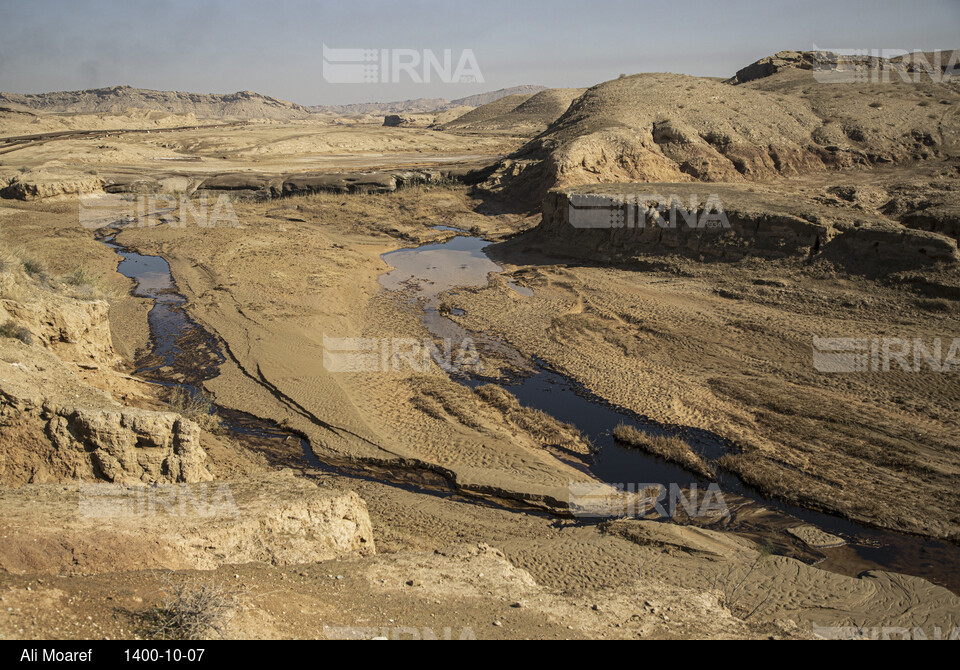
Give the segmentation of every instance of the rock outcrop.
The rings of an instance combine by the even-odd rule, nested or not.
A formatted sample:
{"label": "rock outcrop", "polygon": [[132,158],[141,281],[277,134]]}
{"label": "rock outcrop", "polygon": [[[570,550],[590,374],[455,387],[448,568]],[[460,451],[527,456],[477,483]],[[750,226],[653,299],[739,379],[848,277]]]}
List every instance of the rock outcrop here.
{"label": "rock outcrop", "polygon": [[209,481],[213,478],[204,464],[206,456],[200,445],[200,429],[197,424],[176,414],[127,408],[121,409],[57,408],[47,425],[47,432],[57,449],[65,453],[70,451],[87,452],[96,475],[107,481],[119,483],[198,482]]}
{"label": "rock outcrop", "polygon": [[110,484],[38,485],[13,491],[0,489],[0,508],[17,514],[5,514],[0,523],[0,532],[9,539],[0,545],[0,570],[13,573],[84,574],[150,569],[179,569],[210,570],[225,564],[260,562],[275,565],[312,563],[350,554],[368,555],[376,553],[373,532],[365,503],[356,493],[321,489],[308,481],[283,473],[274,473],[259,481],[204,483],[147,487]]}
{"label": "rock outcrop", "polygon": [[4,184],[0,183],[0,198],[13,199],[28,201],[67,195],[80,195],[98,192],[102,190],[105,183],[100,177],[91,175],[80,175],[74,174],[62,176],[44,173],[17,175],[11,178]]}
{"label": "rock outcrop", "polygon": [[308,119],[313,113],[306,107],[249,91],[245,91],[229,94],[202,94],[174,91],[158,91],[122,86],[115,86],[106,88],[36,94],[0,93],[0,103],[45,112],[72,113],[118,113],[129,108],[164,111],[179,114],[194,114],[197,118],[266,119],[279,120]]}
{"label": "rock outcrop", "polygon": [[286,176],[275,176],[244,173],[218,175],[205,179],[198,187],[198,191],[227,192],[239,195],[246,195],[265,199],[325,192],[340,193],[389,193],[405,187],[450,179],[460,179],[467,169],[403,170],[369,172],[301,174]]}
{"label": "rock outcrop", "polygon": [[[4,296],[0,301],[0,325],[6,324],[5,336],[0,338],[0,448],[0,485],[17,486],[28,483],[78,480],[144,484],[202,482],[212,479],[200,441],[200,426],[174,413],[129,407],[117,401],[105,388],[134,387],[139,383],[114,369],[120,360],[113,347],[108,317],[109,305],[106,301],[75,299],[19,272],[3,274]],[[95,376],[99,387],[83,376]]]}
{"label": "rock outcrop", "polygon": [[840,54],[828,51],[782,51],[759,60],[738,71],[727,83],[742,84],[772,76],[786,70],[803,70],[816,72],[824,83],[837,82],[867,81],[872,77],[883,77],[886,82],[901,76],[917,74],[929,74],[951,78],[956,75],[957,51],[929,52],[916,52],[897,56],[877,50],[873,52],[856,54]]}
{"label": "rock outcrop", "polygon": [[727,83],[740,84],[771,76],[785,69],[791,68],[795,69],[812,70],[819,62],[812,52],[782,51],[771,56],[765,57],[739,70]]}
{"label": "rock outcrop", "polygon": [[27,483],[82,480],[148,484],[209,481],[213,478],[206,464],[206,455],[200,444],[200,426],[177,414],[126,407],[114,400],[110,394],[87,384],[79,375],[81,367],[63,361],[39,344],[29,345],[13,339],[0,339],[0,429],[4,433],[0,445],[3,461],[0,471],[0,483],[11,487]]}
{"label": "rock outcrop", "polygon": [[770,259],[810,260],[822,257],[853,271],[878,274],[942,265],[954,267],[960,260],[955,236],[908,227],[879,216],[831,208],[804,199],[770,192],[759,193],[733,185],[675,184],[609,184],[550,191],[544,202],[542,223],[533,231],[518,239],[518,244],[540,243],[545,250],[560,254],[614,262],[645,254],[675,253],[707,260],[736,261],[748,256]]}
{"label": "rock outcrop", "polygon": [[395,114],[384,116],[384,127],[412,127],[423,128],[431,126],[436,121],[436,116],[431,114]]}
{"label": "rock outcrop", "polygon": [[73,362],[84,362],[99,365],[114,365],[120,361],[114,349],[108,316],[110,304],[104,300],[75,300],[62,297],[50,292],[45,295],[42,300],[18,301],[0,299],[0,322],[13,321],[27,330],[38,343]]}

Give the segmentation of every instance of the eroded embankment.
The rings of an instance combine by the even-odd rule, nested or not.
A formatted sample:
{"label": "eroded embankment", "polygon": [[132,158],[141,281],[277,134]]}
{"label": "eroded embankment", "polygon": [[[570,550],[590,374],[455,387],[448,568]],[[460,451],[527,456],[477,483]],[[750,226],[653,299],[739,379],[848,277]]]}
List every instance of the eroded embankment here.
{"label": "eroded embankment", "polygon": [[812,262],[826,260],[850,272],[876,276],[943,265],[956,267],[960,260],[955,232],[956,222],[950,213],[904,216],[904,224],[878,214],[816,203],[799,194],[787,194],[727,185],[658,183],[654,184],[609,184],[551,191],[544,202],[543,221],[531,237],[554,253],[608,263],[627,261],[638,255],[673,253],[704,261],[735,262],[749,257],[767,260],[797,259]]}
{"label": "eroded embankment", "polygon": [[[960,566],[960,546],[893,532],[823,513],[824,507],[815,506],[820,512],[796,506],[768,494],[764,495],[744,483],[734,471],[715,470],[724,455],[738,450],[734,444],[708,431],[660,423],[599,397],[583,386],[557,373],[542,362],[535,361],[522,372],[493,380],[526,407],[563,420],[592,444],[587,469],[604,483],[641,489],[648,485],[668,487],[680,482],[702,492],[716,478],[733,513],[732,519],[692,519],[693,523],[717,526],[776,543],[780,551],[814,561],[826,560],[830,569],[859,572],[876,565],[910,574],[919,574],[957,589],[953,566]],[[501,341],[493,341],[488,334],[464,330],[459,321],[437,310],[442,301],[456,301],[463,293],[455,289],[487,287],[487,274],[503,271],[482,252],[491,243],[461,236],[440,244],[430,244],[385,254],[384,259],[395,269],[379,278],[385,287],[424,309],[424,325],[435,337],[473,337],[481,351],[492,346],[498,356],[521,361],[524,357]],[[613,437],[614,427],[631,426],[645,434],[676,438],[711,464],[712,476],[685,469],[642,451],[625,447]],[[824,545],[784,541],[783,532],[803,534],[815,527],[836,535]],[[492,381],[468,367],[455,374],[462,383],[475,389]],[[830,544],[851,545],[836,552]]]}
{"label": "eroded embankment", "polygon": [[[137,282],[136,294],[155,300],[150,313],[151,351],[141,353],[137,374],[167,386],[184,388],[189,394],[202,394],[204,384],[218,377],[223,367],[235,371],[248,383],[269,395],[272,400],[313,428],[297,428],[288,415],[281,426],[258,410],[250,413],[226,407],[218,409],[228,429],[245,437],[291,439],[300,443],[307,466],[352,477],[373,477],[403,487],[412,487],[426,491],[455,491],[483,498],[489,497],[493,503],[530,509],[545,508],[560,511],[568,505],[566,498],[544,495],[490,485],[464,483],[456,470],[434,462],[395,453],[334,420],[323,418],[294,398],[287,395],[260,370],[248,372],[226,342],[201,326],[185,313],[186,300],[178,293],[167,263],[160,257],[139,254],[114,242],[115,231],[104,231],[104,241],[123,257],[119,271]],[[341,444],[360,444],[364,452],[350,451],[345,454],[330,446],[331,435]]]}
{"label": "eroded embankment", "polygon": [[[268,395],[271,403],[278,403],[278,396],[274,394],[279,392],[282,397],[290,398],[293,404],[282,406],[295,408],[299,411],[303,411],[309,414],[316,413],[315,408],[309,411],[305,408],[313,407],[302,399],[291,397],[288,389],[297,387],[291,387],[291,380],[282,376],[278,376],[275,368],[273,372],[265,371],[258,366],[252,368],[255,372],[244,377],[252,386],[243,388],[251,388],[256,387]],[[430,462],[422,458],[392,458],[376,457],[370,458],[362,456],[355,456],[357,463],[380,462],[398,468],[408,465],[417,465],[422,462]],[[481,486],[469,487],[463,486],[463,490],[481,491],[502,497],[516,496],[523,497],[523,489],[515,489],[504,491],[503,487],[492,486],[485,488]],[[199,302],[204,304],[206,292],[196,290],[204,285],[190,275],[189,263],[180,263],[177,268],[184,268],[191,291],[196,295]],[[249,366],[247,361],[250,357],[250,353],[240,348],[235,358],[231,357],[235,355],[228,352],[227,361],[225,368],[229,369],[232,364],[239,366],[236,362],[244,358],[245,364]],[[225,324],[231,334],[230,339],[235,348],[245,340],[238,335],[236,323],[232,325]],[[222,309],[224,304],[229,304],[230,296],[234,294],[235,289],[228,292],[218,291],[221,295],[218,299],[218,309]],[[381,392],[389,390],[389,377],[377,376],[378,386]],[[314,442],[315,450],[326,458],[329,453],[322,441],[322,436],[319,442]],[[316,433],[311,437],[309,426],[305,428],[293,427],[296,431],[311,438],[312,442],[316,437]],[[206,319],[210,319],[210,304],[197,306],[203,308],[198,311],[204,314]],[[239,324],[245,324],[250,320],[248,316],[238,314]],[[285,230],[284,235],[288,238],[292,235],[299,236],[299,231]],[[256,402],[246,405],[252,409],[254,413],[267,411],[263,409],[257,411]],[[890,565],[890,557],[877,557],[885,561],[884,565]],[[562,505],[566,505],[567,499],[553,498]],[[423,436],[425,443],[430,436],[428,432],[418,433]],[[530,496],[526,496],[527,501],[538,502],[537,498]],[[253,324],[253,333],[259,332],[260,326]],[[251,338],[247,335],[247,341],[256,341],[260,336]],[[454,466],[448,470],[462,470],[462,466]],[[225,393],[225,397],[230,397],[231,406],[237,401]],[[437,469],[442,472],[449,469],[442,465]],[[264,327],[262,336],[267,337],[268,331]],[[319,236],[318,232],[310,231],[310,235]],[[903,569],[897,566],[897,569],[905,570],[910,566],[904,565]],[[264,382],[268,384],[266,388],[259,386]],[[251,309],[246,308],[244,313],[249,314]],[[273,418],[280,420],[280,413]],[[252,258],[250,262],[256,263],[257,259]],[[316,351],[315,356],[320,356],[320,352]],[[261,407],[268,407],[265,402]],[[331,413],[337,408],[330,408]],[[312,397],[319,398],[315,393]],[[320,416],[325,416],[333,414],[323,414]],[[306,243],[302,240],[298,244]],[[301,415],[304,420],[308,418]],[[219,378],[216,384],[220,384]],[[300,240],[300,236],[295,239]],[[902,556],[907,556],[906,552]]]}

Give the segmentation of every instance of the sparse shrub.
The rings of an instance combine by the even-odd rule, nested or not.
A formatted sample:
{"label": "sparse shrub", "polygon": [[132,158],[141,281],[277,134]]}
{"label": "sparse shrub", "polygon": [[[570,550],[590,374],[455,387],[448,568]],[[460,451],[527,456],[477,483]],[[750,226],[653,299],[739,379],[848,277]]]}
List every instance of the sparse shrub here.
{"label": "sparse shrub", "polygon": [[25,272],[32,277],[39,280],[45,279],[48,275],[46,266],[41,261],[31,258],[26,258],[22,260],[23,267]]}
{"label": "sparse shrub", "polygon": [[474,393],[487,403],[502,412],[508,412],[518,409],[520,406],[515,396],[496,384],[485,384],[474,389]]}
{"label": "sparse shrub", "polygon": [[12,320],[0,325],[0,337],[17,339],[25,344],[29,345],[33,344],[34,339],[29,330],[22,326],[18,326]]}
{"label": "sparse shrub", "polygon": [[164,595],[162,604],[148,614],[149,633],[152,638],[167,640],[200,640],[224,637],[228,625],[242,606],[244,592],[229,588],[222,583],[207,579],[191,579],[169,573],[161,577],[161,589]]}
{"label": "sparse shrub", "polygon": [[0,246],[0,273],[9,273],[14,271],[20,267],[21,263],[18,257],[4,247]]}
{"label": "sparse shrub", "polygon": [[484,429],[484,424],[478,416],[478,406],[470,390],[439,375],[420,375],[413,378],[417,386],[417,395],[419,399],[415,398],[414,403],[418,408],[430,415],[443,420],[451,417],[464,425],[477,429]]}
{"label": "sparse shrub", "polygon": [[78,268],[69,274],[62,277],[62,281],[68,286],[73,288],[72,297],[83,300],[109,300],[117,296],[115,292],[103,288],[100,277],[93,274],[83,268]]}
{"label": "sparse shrub", "polygon": [[84,286],[82,285],[94,286],[97,282],[97,278],[82,268],[78,268],[68,275],[64,277],[64,282],[71,286]]}
{"label": "sparse shrub", "polygon": [[665,435],[654,435],[627,424],[619,424],[613,431],[614,438],[621,443],[661,457],[669,461],[676,463],[693,472],[710,479],[715,478],[715,468],[709,464],[699,455],[695,453],[687,442],[677,436]]}
{"label": "sparse shrub", "polygon": [[181,387],[177,387],[172,391],[167,404],[171,411],[197,423],[202,428],[210,432],[220,432],[223,428],[222,420],[216,412],[215,402],[213,396],[201,391],[191,392]]}
{"label": "sparse shrub", "polygon": [[950,300],[943,298],[930,298],[928,299],[920,299],[916,301],[916,305],[921,309],[932,312],[950,313],[956,309],[956,303]]}
{"label": "sparse shrub", "polygon": [[412,398],[412,404],[421,411],[432,417],[443,421],[447,419],[447,415],[441,403],[435,397],[428,395],[419,395]]}
{"label": "sparse shrub", "polygon": [[442,301],[438,307],[438,312],[443,315],[450,315],[452,311],[452,307],[447,301]]}

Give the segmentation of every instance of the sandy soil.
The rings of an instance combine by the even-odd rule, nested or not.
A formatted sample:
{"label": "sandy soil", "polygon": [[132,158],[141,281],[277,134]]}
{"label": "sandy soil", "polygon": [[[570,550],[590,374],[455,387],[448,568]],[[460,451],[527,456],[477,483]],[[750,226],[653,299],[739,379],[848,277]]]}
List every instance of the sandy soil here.
{"label": "sandy soil", "polygon": [[[149,133],[112,134],[90,138],[63,138],[13,147],[0,155],[0,179],[18,174],[62,174],[74,171],[99,175],[105,178],[130,172],[143,176],[174,173],[181,176],[207,175],[211,173],[256,171],[276,174],[335,168],[353,169],[488,160],[515,149],[523,140],[502,135],[478,138],[455,135],[447,132],[413,128],[386,128],[379,124],[334,125],[326,121],[254,122],[233,124],[220,130],[208,128],[164,131],[162,125],[124,116],[105,119],[97,114],[97,123],[87,123],[83,120],[55,123],[22,123],[19,114],[6,114],[12,118],[0,117],[0,135],[9,136],[60,130],[87,129],[154,129]],[[172,116],[167,125],[193,125],[188,118]]]}
{"label": "sandy soil", "polygon": [[528,436],[501,424],[503,418],[467,394],[460,416],[437,417],[415,410],[413,402],[426,383],[437,387],[436,393],[454,398],[461,393],[460,386],[446,379],[437,367],[424,381],[410,369],[365,373],[334,373],[325,368],[322,337],[421,338],[427,336],[416,314],[401,301],[382,295],[376,278],[388,269],[379,256],[394,247],[393,234],[413,240],[444,239],[452,234],[429,229],[439,221],[459,228],[506,231],[515,230],[524,222],[517,216],[490,217],[472,213],[463,190],[409,190],[373,198],[319,196],[282,204],[244,205],[238,211],[241,229],[145,229],[123,232],[119,241],[169,258],[180,289],[190,297],[192,315],[221,336],[232,356],[224,374],[207,385],[228,406],[277,420],[281,418],[310,437],[315,452],[328,456],[402,460],[439,470],[463,487],[548,502],[565,500],[568,480],[584,478],[581,472],[558,460]]}
{"label": "sandy soil", "polygon": [[[813,336],[952,338],[960,325],[956,296],[921,295],[916,286],[953,286],[954,275],[920,271],[918,283],[789,259],[708,263],[658,250],[604,261],[537,237],[539,218],[474,199],[460,186],[421,186],[381,195],[313,195],[266,202],[234,201],[239,227],[134,227],[119,234],[120,243],[167,259],[191,316],[216,336],[227,357],[217,377],[204,384],[220,406],[274,421],[289,433],[278,440],[204,434],[204,447],[216,476],[256,482],[283,466],[322,488],[359,493],[369,512],[378,555],[227,565],[183,577],[234,584],[244,598],[225,634],[232,637],[307,637],[450,634],[483,637],[810,637],[818,626],[890,626],[950,631],[960,624],[958,596],[925,580],[877,571],[861,574],[848,549],[832,550],[824,570],[808,564],[825,554],[798,550],[800,539],[780,540],[776,556],[741,534],[639,520],[587,525],[543,512],[566,503],[570,482],[592,482],[582,442],[560,451],[491,402],[438,372],[334,373],[324,364],[324,337],[426,338],[421,310],[402,293],[385,293],[377,279],[390,269],[380,255],[397,248],[450,238],[437,224],[461,228],[497,242],[490,254],[506,270],[484,287],[445,293],[457,324],[488,337],[500,337],[527,358],[537,357],[610,402],[665,424],[708,430],[734,447],[713,465],[776,497],[883,527],[954,540],[960,531],[957,388],[952,375],[911,373],[835,376],[819,374],[810,365]],[[522,140],[507,134],[459,135],[452,132],[297,121],[36,143],[0,156],[0,175],[166,178],[170,190],[187,190],[209,174],[246,171],[268,174],[490,160],[516,149]],[[163,562],[159,547],[154,562],[118,562],[109,573],[93,575],[38,564],[30,574],[0,573],[0,637],[144,637],[149,631],[148,613],[161,602],[161,573],[141,568]],[[128,366],[149,346],[146,302],[129,296],[130,282],[115,272],[117,257],[78,223],[75,198],[0,203],[3,243],[43,262],[55,277],[85,269],[109,297],[113,342]],[[808,201],[878,219],[899,216],[927,198],[946,210],[954,206],[955,168],[934,175],[819,172],[762,186],[786,201]],[[782,133],[768,117],[791,104],[753,86],[728,95],[757,117],[764,138],[778,137],[786,154],[811,136],[825,101],[809,101]],[[685,144],[668,164],[621,166],[607,174],[688,179],[676,165],[699,156]],[[649,152],[697,133],[651,119]],[[595,148],[573,138],[569,156],[597,158],[613,140],[578,116],[560,134],[583,124],[604,136]],[[315,456],[342,467],[333,471],[307,467],[295,435],[307,438]],[[712,180],[737,171],[712,148]],[[484,350],[484,364],[494,376],[512,363]],[[719,83],[681,80],[704,95],[726,93]],[[625,110],[627,94],[643,80],[610,84]],[[589,182],[597,180],[587,160],[566,165]],[[658,74],[656,85],[682,96],[674,81]],[[853,198],[827,190],[839,185],[859,188]],[[11,135],[29,125],[3,117]],[[902,212],[879,211],[894,196]],[[533,291],[526,296],[508,288],[508,280]],[[27,503],[10,492],[8,510]],[[934,176],[943,189],[923,191]],[[805,536],[827,542],[815,528]]]}

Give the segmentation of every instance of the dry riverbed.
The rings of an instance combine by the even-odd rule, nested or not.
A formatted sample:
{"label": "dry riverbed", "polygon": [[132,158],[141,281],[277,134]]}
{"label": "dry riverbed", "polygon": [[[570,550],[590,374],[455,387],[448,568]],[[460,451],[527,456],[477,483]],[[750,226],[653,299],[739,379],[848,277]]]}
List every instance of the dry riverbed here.
{"label": "dry riverbed", "polygon": [[[596,526],[493,505],[451,492],[450,482],[466,493],[550,506],[565,499],[571,481],[590,482],[586,455],[562,455],[543,444],[529,424],[507,420],[503,401],[489,402],[441,374],[331,373],[323,364],[323,337],[429,338],[416,304],[382,289],[377,280],[389,268],[380,256],[399,246],[446,240],[455,233],[433,229],[440,223],[500,240],[536,225],[536,219],[513,214],[481,214],[462,188],[418,188],[380,196],[325,195],[263,203],[235,203],[241,227],[127,229],[118,242],[166,258],[192,317],[216,335],[228,356],[219,376],[205,384],[220,405],[270,419],[306,437],[321,459],[357,458],[400,470],[419,469],[430,484],[424,489],[308,468],[296,440],[227,441],[209,451],[213,465],[232,476],[256,477],[259,469],[287,464],[322,487],[357,492],[367,505],[379,556],[291,566],[229,566],[185,578],[237,583],[246,599],[227,635],[275,637],[341,635],[358,622],[372,623],[360,636],[395,635],[396,625],[427,635],[494,637],[752,637],[813,635],[815,626],[957,626],[957,596],[922,580],[876,572],[857,577],[817,569],[785,556],[767,557],[766,550],[737,535],[649,522],[621,522]],[[682,354],[692,324],[717,329],[711,310],[729,303],[703,286],[711,277],[556,265],[536,262],[514,263],[497,256],[509,275],[493,275],[490,289],[459,291],[450,304],[466,312],[452,318],[479,334],[500,335],[525,354],[539,356],[611,401],[667,423],[706,428],[720,434],[735,424],[722,413],[729,405],[688,402],[678,389],[691,388],[693,360],[719,378],[747,357],[717,354],[727,343],[695,336],[690,354]],[[98,576],[5,575],[0,580],[1,603],[15,613],[0,624],[4,636],[147,635],[143,616],[162,599],[162,576],[130,565]],[[109,249],[70,225],[71,205],[29,203],[16,212],[22,243],[36,253],[63,243],[79,250],[68,263],[85,265],[119,288],[112,308],[140,316],[115,327],[114,339],[134,351],[146,345],[144,304],[125,295]],[[654,336],[642,351],[642,336],[685,315],[697,316],[655,339],[671,343],[671,354],[655,354]],[[617,380],[605,370],[645,359],[656,369]],[[648,309],[646,331],[621,316],[624,304]],[[735,595],[728,591],[744,574],[750,587]],[[50,260],[62,274],[71,270],[63,256]],[[508,364],[494,356],[489,361],[491,375]],[[753,275],[737,276],[745,291],[755,286]],[[905,588],[914,603],[905,606],[898,596]],[[424,404],[424,390],[444,411]]]}

